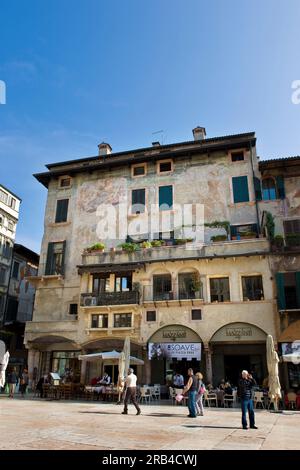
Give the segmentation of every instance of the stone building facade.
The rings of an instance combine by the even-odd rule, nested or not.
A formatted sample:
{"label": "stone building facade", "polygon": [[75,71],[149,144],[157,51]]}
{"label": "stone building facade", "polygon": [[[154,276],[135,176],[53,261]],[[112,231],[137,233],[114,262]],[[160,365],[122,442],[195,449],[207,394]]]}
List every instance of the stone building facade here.
{"label": "stone building facade", "polygon": [[[204,373],[206,380],[217,384],[224,377],[236,383],[241,369],[251,369],[261,383],[267,374],[265,354],[266,334],[272,334],[276,344],[278,337],[278,316],[275,298],[276,289],[270,264],[270,242],[265,236],[262,216],[264,208],[261,198],[261,175],[256,150],[256,138],[254,132],[207,139],[203,127],[193,130],[194,140],[170,145],[155,143],[151,147],[116,153],[105,143],[99,145],[99,156],[47,165],[47,171],[35,176],[48,190],[44,232],[38,276],[29,278],[36,288],[33,318],[26,326],[25,336],[30,372],[37,366],[40,373],[71,367],[83,383],[101,372],[94,365],[82,366],[76,357],[82,353],[122,349],[125,337],[130,336],[132,354],[144,360],[144,366],[136,366],[140,382],[163,384],[169,369],[184,372],[190,364]],[[189,207],[191,216],[187,223],[180,215],[181,207]],[[115,220],[115,230],[105,236],[109,224]],[[164,222],[169,219],[171,224],[167,231]],[[110,366],[109,371],[115,377],[117,372]],[[152,214],[157,224],[148,221]],[[95,243],[104,242],[105,248]]]}

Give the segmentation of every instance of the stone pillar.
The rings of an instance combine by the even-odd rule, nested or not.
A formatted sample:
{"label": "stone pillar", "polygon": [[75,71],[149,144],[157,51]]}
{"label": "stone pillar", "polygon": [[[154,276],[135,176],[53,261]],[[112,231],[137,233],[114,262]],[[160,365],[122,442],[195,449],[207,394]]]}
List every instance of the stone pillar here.
{"label": "stone pillar", "polygon": [[40,352],[37,350],[33,349],[29,349],[28,352],[28,357],[27,361],[28,365],[29,385],[29,389],[34,389],[38,379],[41,374],[41,371],[39,371],[39,366]]}
{"label": "stone pillar", "polygon": [[210,345],[208,344],[204,344],[205,357],[206,361],[206,380],[208,383],[212,383],[212,349]]}
{"label": "stone pillar", "polygon": [[142,383],[143,381],[146,385],[147,384],[151,383],[151,363],[149,359],[148,360],[147,349],[143,349],[143,358],[144,362],[142,378]]}
{"label": "stone pillar", "polygon": [[[81,384],[85,384],[86,378],[86,371],[87,361],[80,361],[81,365],[80,376],[80,382]],[[84,350],[82,350],[81,354],[86,354],[86,351]]]}

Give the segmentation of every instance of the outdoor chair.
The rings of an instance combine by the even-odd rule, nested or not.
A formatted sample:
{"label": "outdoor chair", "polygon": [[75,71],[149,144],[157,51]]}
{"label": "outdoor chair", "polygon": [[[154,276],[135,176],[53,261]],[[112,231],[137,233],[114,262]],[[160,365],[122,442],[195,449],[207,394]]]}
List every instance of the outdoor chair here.
{"label": "outdoor chair", "polygon": [[175,404],[176,402],[175,398],[176,396],[175,389],[173,387],[169,387],[169,396],[172,401],[172,404]]}
{"label": "outdoor chair", "polygon": [[146,404],[148,402],[150,405],[151,395],[151,389],[147,387],[141,387],[140,392],[140,401],[142,404],[143,400]]}
{"label": "outdoor chair", "polygon": [[216,393],[205,393],[204,396],[205,402],[208,406],[209,408],[211,405],[211,403],[215,403],[215,407],[217,407],[218,406],[217,395]]}
{"label": "outdoor chair", "polygon": [[227,405],[228,408],[231,404],[232,406],[233,407],[236,403],[236,396],[237,392],[235,391],[234,390],[232,394],[225,394],[224,397],[223,401],[224,405],[224,409]]}
{"label": "outdoor chair", "polygon": [[254,401],[254,408],[257,408],[257,405],[260,404],[261,406],[261,408],[265,409],[264,396],[263,392],[256,391],[255,390],[253,399]]}
{"label": "outdoor chair", "polygon": [[160,398],[161,393],[160,390],[160,385],[154,385],[152,388],[152,395],[154,398],[155,399],[159,400]]}

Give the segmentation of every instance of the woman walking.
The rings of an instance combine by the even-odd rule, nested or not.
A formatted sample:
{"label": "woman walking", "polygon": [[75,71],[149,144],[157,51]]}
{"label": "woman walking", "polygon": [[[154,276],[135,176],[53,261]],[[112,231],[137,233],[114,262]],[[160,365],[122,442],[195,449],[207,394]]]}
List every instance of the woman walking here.
{"label": "woman walking", "polygon": [[205,386],[203,382],[203,375],[199,372],[198,372],[195,374],[198,380],[197,387],[196,403],[196,407],[197,415],[203,416],[204,414],[203,399],[205,391],[206,391]]}
{"label": "woman walking", "polygon": [[20,383],[20,390],[22,397],[23,399],[28,385],[29,378],[28,374],[28,370],[25,368],[21,376]]}

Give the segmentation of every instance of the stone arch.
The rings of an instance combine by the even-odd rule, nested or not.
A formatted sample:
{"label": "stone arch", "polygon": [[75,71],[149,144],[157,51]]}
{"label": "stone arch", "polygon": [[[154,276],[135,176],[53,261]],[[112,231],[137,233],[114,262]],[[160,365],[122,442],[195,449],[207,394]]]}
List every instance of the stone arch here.
{"label": "stone arch", "polygon": [[241,339],[244,341],[248,341],[265,342],[268,333],[264,331],[260,326],[246,322],[231,322],[216,329],[210,338],[209,343],[214,343],[226,341],[240,341]]}

